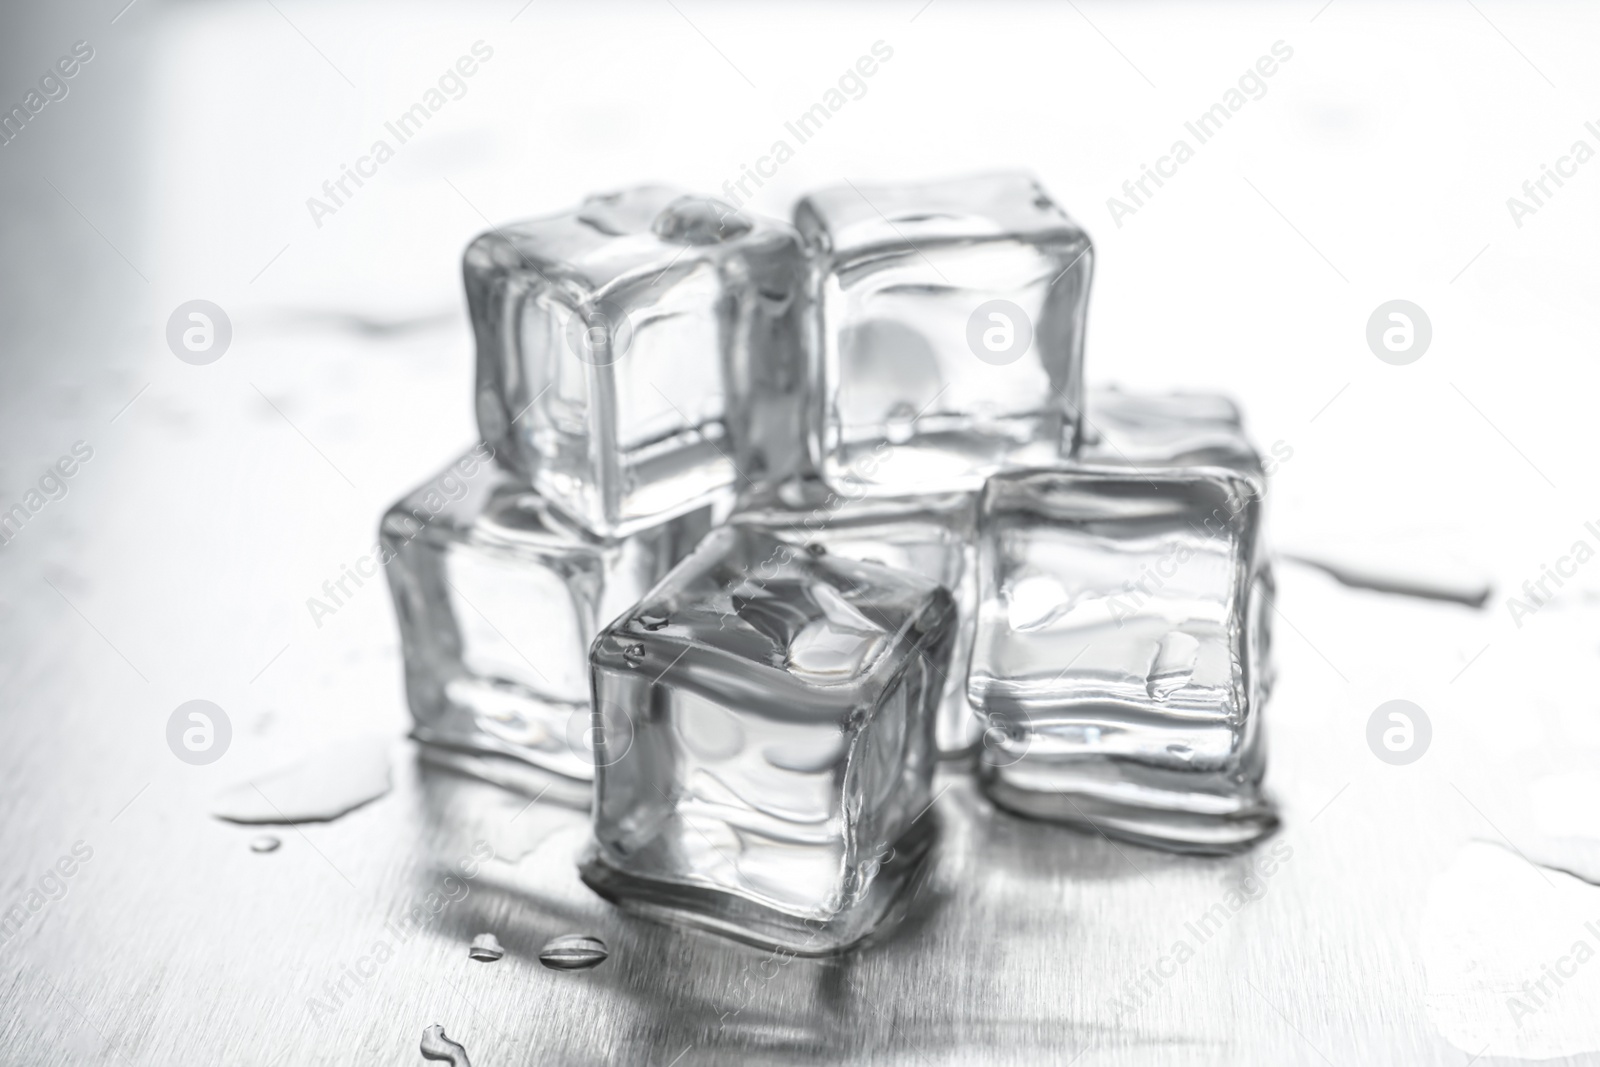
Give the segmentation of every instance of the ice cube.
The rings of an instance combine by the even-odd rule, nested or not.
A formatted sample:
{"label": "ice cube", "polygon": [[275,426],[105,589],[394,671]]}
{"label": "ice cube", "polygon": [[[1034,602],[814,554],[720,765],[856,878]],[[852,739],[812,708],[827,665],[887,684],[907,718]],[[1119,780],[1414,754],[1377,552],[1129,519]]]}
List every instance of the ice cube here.
{"label": "ice cube", "polygon": [[728,486],[780,477],[796,468],[803,452],[804,359],[801,336],[805,267],[798,236],[787,226],[738,214],[724,204],[649,185],[590,199],[575,211],[494,229],[473,241],[464,257],[464,275],[478,348],[477,412],[481,435],[554,506],[602,535],[620,535],[697,507]]}
{"label": "ice cube", "polygon": [[941,758],[970,756],[981,735],[983,723],[967,702],[966,678],[976,612],[976,493],[953,493],[893,498],[847,496],[830,490],[816,481],[794,481],[741,506],[734,520],[793,544],[847,559],[881,564],[933,580],[950,592],[956,608],[955,635],[936,728],[936,742]]}
{"label": "ice cube", "polygon": [[591,649],[596,717],[595,850],[583,866],[583,877],[599,893],[637,912],[708,928],[746,942],[815,956],[835,952],[861,939],[895,910],[931,839],[930,784],[935,763],[934,726],[955,624],[950,594],[927,578],[826,553],[818,555],[755,528],[733,523],[714,532],[639,604],[606,628]]}
{"label": "ice cube", "polygon": [[714,503],[619,539],[600,539],[558,516],[541,496],[497,464],[485,445],[479,445],[392,507],[382,521],[380,558],[385,564],[401,629],[408,697],[418,739],[453,749],[508,756],[575,780],[593,777],[587,649],[598,627],[625,610],[682,558],[728,508]]}
{"label": "ice cube", "polygon": [[1053,464],[1070,454],[1079,428],[1084,326],[1093,257],[1089,238],[1026,174],[1008,173],[920,185],[840,187],[810,194],[796,208],[796,223],[814,257],[810,285],[816,366],[810,430],[817,469],[835,489],[857,484],[870,495],[895,495],[980,489],[986,475],[1005,469]]}
{"label": "ice cube", "polygon": [[1176,392],[1163,394],[1125,392],[1114,386],[1089,390],[1084,432],[1076,458],[1083,465],[1144,469],[1171,467],[1218,466],[1234,470],[1264,485],[1263,460],[1243,430],[1239,409],[1229,398],[1214,394]]}
{"label": "ice cube", "polygon": [[1267,681],[1271,580],[1260,538],[1260,486],[1250,478],[1215,468],[1130,472],[1103,470],[1015,472],[991,478],[980,503],[979,610],[968,697],[989,723],[980,757],[980,778],[995,803],[1026,814],[1093,826],[1103,832],[1180,850],[1222,851],[1245,846],[1277,825],[1259,788],[1264,770],[1260,717]]}

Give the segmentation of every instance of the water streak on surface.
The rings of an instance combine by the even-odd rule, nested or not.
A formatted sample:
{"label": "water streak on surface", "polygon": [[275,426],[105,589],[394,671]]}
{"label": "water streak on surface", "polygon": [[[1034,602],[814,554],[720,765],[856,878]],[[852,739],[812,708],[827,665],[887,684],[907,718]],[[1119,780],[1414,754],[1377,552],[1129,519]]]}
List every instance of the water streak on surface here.
{"label": "water streak on surface", "polygon": [[1347,587],[1362,589],[1410,597],[1455,603],[1474,608],[1482,609],[1492,593],[1492,587],[1486,583],[1478,584],[1434,582],[1386,573],[1375,567],[1327,562],[1303,556],[1286,554],[1282,558],[1322,571]]}

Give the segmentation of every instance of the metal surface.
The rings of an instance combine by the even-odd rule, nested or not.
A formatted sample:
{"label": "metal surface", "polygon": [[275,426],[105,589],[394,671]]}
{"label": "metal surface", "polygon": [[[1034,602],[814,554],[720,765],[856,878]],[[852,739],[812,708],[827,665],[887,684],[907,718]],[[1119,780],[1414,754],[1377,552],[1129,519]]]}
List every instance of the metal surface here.
{"label": "metal surface", "polygon": [[[1594,671],[1600,563],[1579,563],[1551,602],[1513,619],[1504,599],[1566,555],[1600,512],[1592,476],[1594,175],[1583,171],[1518,229],[1503,201],[1584,132],[1597,16],[1580,9],[1334,6],[1041,11],[948,4],[754,14],[697,4],[586,13],[498,3],[450,12],[342,5],[160,5],[149,0],[5,15],[6,102],[81,38],[97,55],[1,155],[5,353],[0,369],[0,507],[10,507],[81,439],[94,453],[0,552],[0,909],[24,908],[16,933],[0,943],[0,1063],[417,1064],[423,1028],[438,1021],[480,1067],[517,1063],[1237,1064],[1595,1062],[1598,962],[1529,990],[1600,918],[1600,890],[1530,861],[1557,840],[1600,840]],[[1388,560],[1462,555],[1496,577],[1486,610],[1348,589],[1312,569],[1280,567],[1279,684],[1269,709],[1270,772],[1286,829],[1250,855],[1217,861],[1174,857],[995,813],[963,780],[941,781],[942,843],[914,919],[883,943],[837,961],[791,960],[619,916],[576,880],[584,813],[420,765],[407,741],[396,634],[382,581],[350,582],[331,615],[306,607],[370,551],[381,509],[471,440],[470,357],[455,257],[486,222],[561,206],[590,190],[655,176],[713,190],[758,156],[878,38],[896,55],[764,189],[755,207],[777,214],[807,185],[1023,163],[1082,217],[1101,251],[1089,340],[1090,380],[1232,391],[1262,444],[1289,446],[1272,483],[1274,538],[1299,554],[1389,536]],[[351,735],[394,737],[394,790],[333,823],[283,830],[277,851],[251,851],[259,832],[208,816],[217,791]],[[1101,206],[1280,38],[1296,53],[1218,137],[1119,227]],[[318,226],[304,203],[482,37],[496,52],[429,128]],[[1398,294],[1433,315],[1433,349],[1409,368],[1379,362],[1362,338],[1372,308]],[[164,341],[171,310],[196,297],[222,304],[234,322],[231,349],[209,367],[180,363]],[[228,752],[207,767],[180,762],[165,739],[174,708],[214,700],[233,725]],[[1431,717],[1431,746],[1414,764],[1390,766],[1367,743],[1374,708],[1403,697]],[[566,932],[602,937],[611,957],[586,972],[541,967],[539,947]],[[507,956],[476,963],[466,947],[493,931]]]}

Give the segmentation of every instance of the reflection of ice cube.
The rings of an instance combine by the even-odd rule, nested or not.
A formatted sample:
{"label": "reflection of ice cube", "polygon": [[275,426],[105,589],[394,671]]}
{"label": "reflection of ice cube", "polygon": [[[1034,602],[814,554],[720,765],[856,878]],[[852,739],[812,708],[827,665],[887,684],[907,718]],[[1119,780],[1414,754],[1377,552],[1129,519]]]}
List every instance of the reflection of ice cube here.
{"label": "reflection of ice cube", "polygon": [[850,485],[875,496],[979,489],[986,474],[1018,466],[1052,464],[1069,452],[1078,430],[1083,336],[1092,260],[1089,238],[1024,174],[1001,174],[925,185],[840,187],[812,193],[796,209],[796,222],[815,258],[812,293],[820,394],[813,402],[811,431],[821,476],[837,489]]}
{"label": "reflection of ice cube", "polygon": [[404,646],[408,695],[419,739],[454,748],[507,755],[572,778],[591,778],[587,648],[598,626],[627,608],[707,533],[714,517],[708,506],[621,539],[600,539],[555,516],[542,498],[497,465],[482,445],[390,508],[379,530]]}
{"label": "reflection of ice cube", "polygon": [[969,754],[983,726],[967,702],[966,676],[976,610],[975,531],[975,494],[955,493],[898,498],[846,497],[813,482],[793,482],[742,508],[737,520],[793,544],[852,560],[886,565],[939,583],[952,595],[956,611],[954,644],[939,713],[936,737],[940,753],[946,756]]}
{"label": "reflection of ice cube", "polygon": [[1265,692],[1271,583],[1260,541],[1260,487],[1253,479],[1214,468],[1133,472],[1098,470],[1017,472],[991,478],[980,510],[980,607],[969,678],[969,699],[998,728],[987,733],[980,774],[996,803],[1034,815],[1083,823],[1174,848],[1209,850],[1241,847],[1276,824],[1258,789],[1264,771],[1258,719]]}
{"label": "reflection of ice cube", "polygon": [[1176,393],[1159,394],[1126,392],[1114,387],[1089,390],[1083,436],[1075,459],[1083,465],[1142,469],[1170,467],[1220,466],[1264,482],[1262,458],[1245,434],[1239,410],[1230,399],[1216,394]]}
{"label": "reflection of ice cube", "polygon": [[478,418],[483,437],[554,506],[601,534],[624,533],[697,506],[737,480],[780,477],[800,463],[804,369],[800,338],[804,261],[796,234],[782,224],[747,218],[720,204],[663,187],[642,187],[588,200],[577,211],[493,229],[477,238],[465,253],[464,273],[478,347]]}
{"label": "reflection of ice cube", "polygon": [[606,628],[591,648],[598,731],[595,810],[596,849],[583,875],[598,892],[644,914],[667,914],[750,942],[824,955],[857,941],[881,921],[912,874],[929,839],[928,809],[934,757],[934,723],[955,624],[950,594],[930,580],[897,570],[812,552],[738,521],[712,534],[636,606]]}

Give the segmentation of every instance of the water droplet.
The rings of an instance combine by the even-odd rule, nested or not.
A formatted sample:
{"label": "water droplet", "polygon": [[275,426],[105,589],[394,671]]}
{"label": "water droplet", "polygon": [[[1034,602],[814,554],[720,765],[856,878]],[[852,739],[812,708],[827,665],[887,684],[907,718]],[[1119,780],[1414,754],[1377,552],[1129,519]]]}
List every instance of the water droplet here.
{"label": "water droplet", "polygon": [[646,613],[638,616],[639,623],[648,631],[657,631],[668,625],[669,618],[665,615],[650,614]]}
{"label": "water droplet", "polygon": [[827,550],[826,546],[818,542],[811,542],[806,545],[806,549],[813,557],[820,557],[827,554]]}
{"label": "water droplet", "polygon": [[542,964],[552,969],[567,970],[587,969],[602,963],[608,956],[608,950],[604,942],[597,938],[585,935],[569,934],[552,939],[540,950],[539,957]]}
{"label": "water droplet", "polygon": [[474,937],[469,947],[469,957],[474,960],[486,962],[492,962],[501,959],[504,955],[504,950],[493,933],[481,933]]}
{"label": "water droplet", "polygon": [[421,1053],[424,1059],[447,1062],[453,1067],[471,1067],[470,1061],[463,1046],[449,1038],[440,1024],[434,1024],[427,1027],[423,1033],[420,1048]]}
{"label": "water droplet", "polygon": [[250,844],[251,851],[258,853],[269,853],[277,850],[281,844],[280,838],[270,835],[262,835],[253,839]]}
{"label": "water droplet", "polygon": [[653,232],[663,240],[692,245],[711,245],[734,239],[750,231],[753,224],[730,206],[713,198],[686,196],[673,201],[656,217],[652,225]]}
{"label": "water droplet", "polygon": [[623,650],[623,657],[629,667],[637,667],[643,660],[646,654],[643,643],[634,642],[626,645]]}

